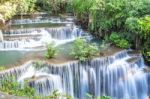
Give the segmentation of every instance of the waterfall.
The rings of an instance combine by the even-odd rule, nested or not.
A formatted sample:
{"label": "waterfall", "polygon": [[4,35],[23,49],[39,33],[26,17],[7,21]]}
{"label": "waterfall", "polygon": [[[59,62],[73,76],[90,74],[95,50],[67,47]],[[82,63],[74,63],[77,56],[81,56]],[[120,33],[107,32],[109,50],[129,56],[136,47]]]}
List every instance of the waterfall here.
{"label": "waterfall", "polygon": [[32,24],[45,23],[51,23],[58,24],[56,23],[61,24],[69,24],[67,23],[73,24],[74,17],[69,17],[65,19],[62,20],[61,18],[55,18],[57,17],[53,18],[54,17],[49,18],[45,18],[39,17],[40,18],[28,19],[30,18],[26,19],[19,19],[10,21],[10,24],[13,25],[27,24]]}
{"label": "waterfall", "polygon": [[67,26],[63,27],[49,28],[43,28],[21,29],[5,31],[4,34],[4,36],[9,38],[9,40],[5,40],[2,42],[0,42],[0,50],[24,50],[33,49],[39,47],[44,47],[46,43],[53,42],[54,42],[56,46],[61,45],[59,44],[64,44],[72,41],[76,39],[74,38],[81,37],[82,35],[82,33],[83,31],[75,26]]}
{"label": "waterfall", "polygon": [[[147,74],[143,72],[142,67],[143,69],[143,61],[142,56],[138,56],[137,59],[132,62],[128,62],[128,60],[135,57],[136,56],[129,55],[126,49],[108,57],[96,58],[90,61],[84,62],[74,61],[62,64],[50,64],[42,62],[36,66],[36,62],[31,62],[24,65],[27,65],[25,70],[22,66],[16,69],[8,70],[4,72],[0,73],[1,78],[5,76],[12,75],[16,75],[20,83],[26,79],[30,78],[29,83],[29,85],[36,89],[36,93],[41,95],[46,96],[50,94],[55,90],[58,90],[63,93],[66,93],[74,98],[76,97],[80,99],[86,99],[86,95],[87,93],[91,94],[95,96],[99,96],[106,95],[111,97],[111,99],[148,99],[148,90]],[[20,74],[18,74],[18,71],[20,71]]]}

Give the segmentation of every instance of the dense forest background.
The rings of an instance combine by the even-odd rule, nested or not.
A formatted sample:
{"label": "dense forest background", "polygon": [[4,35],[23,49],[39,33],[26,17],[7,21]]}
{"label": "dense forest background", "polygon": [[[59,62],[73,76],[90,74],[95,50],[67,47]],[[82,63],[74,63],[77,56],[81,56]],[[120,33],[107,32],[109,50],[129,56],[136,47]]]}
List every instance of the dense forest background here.
{"label": "dense forest background", "polygon": [[5,23],[5,21],[9,21],[14,15],[25,13],[30,13],[45,12],[51,15],[57,15],[67,13],[71,13],[71,14],[76,16],[77,18],[76,22],[77,21],[81,26],[83,28],[90,31],[96,38],[100,38],[105,40],[105,42],[110,42],[115,45],[122,48],[130,48],[134,49],[139,50],[143,53],[144,56],[147,61],[150,61],[150,0],[0,0],[0,19],[1,23]]}

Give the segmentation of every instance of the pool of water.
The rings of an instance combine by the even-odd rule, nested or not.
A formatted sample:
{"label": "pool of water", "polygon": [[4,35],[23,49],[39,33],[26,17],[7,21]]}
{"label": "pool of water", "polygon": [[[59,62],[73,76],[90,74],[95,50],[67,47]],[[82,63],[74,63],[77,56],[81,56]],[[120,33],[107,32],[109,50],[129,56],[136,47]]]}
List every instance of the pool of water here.
{"label": "pool of water", "polygon": [[[45,59],[44,56],[46,52],[45,50],[41,50],[40,48],[40,52],[38,49],[38,51],[34,51],[28,50],[29,51],[19,50],[15,51],[11,50],[4,51],[0,51],[0,66],[5,66],[16,65],[14,66],[22,64],[27,61],[30,60],[40,58]],[[26,24],[20,25],[21,24],[11,25],[10,23],[10,27],[9,25],[8,30],[10,29],[15,30],[20,29],[37,28],[41,28],[54,27],[58,27],[66,25],[68,26],[68,24],[63,24],[59,23],[55,22],[57,23],[53,22],[55,23],[44,23],[32,24],[28,23],[30,24]],[[71,43],[67,43],[62,45],[56,46],[58,47],[55,49],[59,50],[57,52],[56,61],[58,57],[69,59],[72,58],[70,54],[72,45],[73,45],[73,42],[69,42]],[[99,47],[100,41],[98,40],[92,40],[91,42],[97,43]],[[20,20],[20,18],[16,18],[18,17],[14,18],[14,20]],[[64,22],[65,20],[66,19],[62,19],[62,22]],[[26,20],[26,17],[25,18]],[[27,18],[28,20],[28,17]],[[31,19],[32,21],[32,18]],[[67,22],[67,19],[66,21]],[[72,26],[72,23],[71,24]],[[62,31],[63,33],[63,30]]]}
{"label": "pool of water", "polygon": [[[35,59],[41,57],[43,58],[46,52],[45,50],[39,51],[26,51],[20,50],[22,51],[17,50],[19,51],[0,51],[0,66],[11,65],[12,65],[23,62],[24,61],[31,59]],[[56,48],[57,49],[57,53],[56,57],[62,56],[63,57],[70,57],[70,54],[67,53],[70,53],[72,45],[72,42],[69,43],[63,45],[61,45]]]}
{"label": "pool of water", "polygon": [[[0,51],[0,66],[7,66],[19,64],[29,60],[31,59],[35,60],[34,59],[40,58],[44,59],[44,56],[46,52],[46,50],[38,51],[27,51],[19,50],[21,51],[17,50],[19,51]],[[54,57],[59,58],[64,58],[68,59],[73,57],[70,55],[73,43],[74,42],[70,42],[62,45],[60,45],[56,47],[57,51],[57,55]],[[95,43],[96,43],[98,47],[100,46],[100,42],[102,41],[94,39],[90,42]]]}
{"label": "pool of water", "polygon": [[0,64],[1,66],[5,65],[12,64],[20,60],[26,53],[27,52],[21,51],[0,51]]}

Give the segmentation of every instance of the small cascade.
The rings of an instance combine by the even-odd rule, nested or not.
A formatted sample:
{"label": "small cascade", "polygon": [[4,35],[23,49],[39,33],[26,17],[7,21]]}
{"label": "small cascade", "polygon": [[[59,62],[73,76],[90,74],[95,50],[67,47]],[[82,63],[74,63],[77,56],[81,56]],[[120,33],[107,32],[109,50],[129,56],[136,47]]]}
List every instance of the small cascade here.
{"label": "small cascade", "polygon": [[54,17],[49,18],[37,17],[38,18],[30,19],[19,19],[10,21],[10,23],[8,24],[14,25],[27,24],[33,24],[46,23],[62,24],[69,24],[67,23],[72,24],[73,24],[74,18],[75,17],[69,17],[65,19],[62,20],[61,18],[52,18]]}
{"label": "small cascade", "polygon": [[148,90],[149,88],[148,92],[149,96],[150,94],[150,71],[147,75],[148,83]]}
{"label": "small cascade", "polygon": [[43,31],[49,32],[47,33],[54,39],[62,40],[75,38],[76,37],[80,37],[81,35],[82,30],[76,27],[77,26],[71,26],[73,27],[69,26],[71,27],[64,27],[48,28],[39,28],[25,29],[21,29],[13,30],[5,31],[4,36],[30,36],[43,35]]}
{"label": "small cascade", "polygon": [[[46,96],[50,94],[55,90],[59,90],[61,92],[66,93],[70,95],[75,98],[84,99],[86,99],[86,95],[87,93],[91,94],[95,96],[99,96],[106,95],[111,97],[111,99],[148,99],[148,90],[147,74],[143,72],[142,68],[143,68],[144,65],[142,57],[138,57],[137,59],[132,62],[128,62],[128,60],[136,56],[132,56],[128,55],[127,50],[122,51],[110,56],[101,58],[96,58],[90,61],[85,62],[81,62],[75,61],[62,64],[50,64],[44,63],[44,62],[39,65],[35,65],[36,62],[30,62],[30,66],[29,64],[25,64],[28,69],[24,69],[23,67],[17,67],[21,69],[16,69],[8,70],[4,72],[0,73],[1,78],[5,76],[7,77],[8,76],[3,74],[16,75],[18,79],[16,79],[20,82],[24,81],[26,79],[30,79],[29,81],[29,85],[36,89],[37,94],[41,95]],[[21,73],[21,77],[18,73],[19,70]],[[15,71],[16,72],[12,72],[10,71]]]}
{"label": "small cascade", "polygon": [[66,44],[64,43],[70,42],[74,40],[78,37],[79,37],[83,36],[81,35],[83,31],[75,26],[71,26],[67,27],[67,26],[65,27],[48,28],[46,28],[24,29],[10,30],[5,32],[4,35],[5,38],[10,38],[7,40],[2,41],[4,42],[0,42],[0,50],[24,50],[33,49],[39,47],[44,47],[46,43],[54,42],[56,46],[62,44]]}
{"label": "small cascade", "polygon": [[10,79],[10,77],[16,78],[15,79],[15,80],[19,79],[23,74],[24,76],[24,74],[27,70],[27,69],[32,66],[29,65],[32,65],[32,62],[28,61],[30,62],[28,62],[25,64],[19,67],[11,68],[13,69],[5,70],[0,72],[0,77],[1,81],[4,80]]}
{"label": "small cascade", "polygon": [[0,31],[0,40],[2,43],[3,39],[3,34],[1,30]]}
{"label": "small cascade", "polygon": [[63,92],[62,83],[61,82],[62,78],[61,80],[60,76],[47,74],[48,75],[43,75],[43,79],[42,77],[40,78],[35,78],[35,80],[33,80],[29,81],[29,85],[36,89],[36,93],[39,95],[41,95],[41,94],[45,96],[52,93],[49,93],[55,90],[59,90],[59,92]]}

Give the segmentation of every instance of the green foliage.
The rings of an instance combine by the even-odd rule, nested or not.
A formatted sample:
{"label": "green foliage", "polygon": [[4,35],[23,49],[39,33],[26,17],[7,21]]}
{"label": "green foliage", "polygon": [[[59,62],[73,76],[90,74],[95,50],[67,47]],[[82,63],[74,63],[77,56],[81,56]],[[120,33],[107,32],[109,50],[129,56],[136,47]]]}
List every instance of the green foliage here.
{"label": "green foliage", "polygon": [[112,99],[108,96],[102,96],[94,97],[94,96],[90,94],[86,94],[88,98],[89,99]]}
{"label": "green foliage", "polygon": [[146,58],[146,60],[150,62],[150,37],[147,37],[147,38],[142,46],[142,52]]}
{"label": "green foliage", "polygon": [[1,80],[0,84],[1,82],[0,91],[5,92],[12,95],[21,96],[25,96],[29,97],[34,96],[35,92],[35,90],[29,86],[27,86],[29,85],[25,83],[22,89],[21,86],[18,82],[15,82],[9,79],[5,80]]}
{"label": "green foliage", "polygon": [[150,16],[145,16],[145,17],[138,20],[138,22],[142,32],[141,37],[142,35],[145,39],[150,36]]}
{"label": "green foliage", "polygon": [[108,96],[100,96],[98,97],[96,98],[98,99],[112,99]]}
{"label": "green foliage", "polygon": [[2,71],[6,69],[4,66],[0,66],[0,71]]}
{"label": "green foliage", "polygon": [[11,18],[16,14],[19,13],[19,14],[22,13],[33,12],[35,7],[35,4],[36,0],[6,0],[4,1],[0,1],[1,2],[0,5],[0,13],[3,17],[3,19],[7,20]]}
{"label": "green foliage", "polygon": [[113,32],[110,36],[110,40],[114,43],[115,43],[115,44],[119,42],[121,38],[117,33]]}
{"label": "green foliage", "polygon": [[125,23],[127,29],[135,35],[137,35],[140,31],[140,27],[138,23],[138,21],[139,19],[135,17],[131,17],[127,18],[127,19]]}
{"label": "green foliage", "polygon": [[145,55],[147,60],[150,61],[150,53],[149,55],[150,49],[150,16],[146,16],[144,17],[139,19],[138,21],[140,28],[140,36],[141,36],[143,40],[143,44],[141,45],[142,47],[142,51],[144,55]]}
{"label": "green foliage", "polygon": [[83,17],[85,16],[81,16],[88,13],[90,9],[91,5],[93,2],[92,0],[73,0],[72,3],[73,1],[73,6],[74,10],[76,13],[78,17]]}
{"label": "green foliage", "polygon": [[74,43],[73,48],[71,54],[72,55],[76,58],[74,59],[79,59],[80,61],[84,61],[88,59],[92,58],[92,56],[96,55],[98,51],[98,47],[94,44],[88,44],[85,39],[83,39],[79,38],[75,40]]}
{"label": "green foliage", "polygon": [[56,51],[57,53],[55,46],[54,48],[54,44],[50,43],[52,44],[47,44],[47,51],[45,55],[45,57],[49,59],[53,58],[56,54]]}
{"label": "green foliage", "polygon": [[46,11],[51,14],[52,12],[52,14],[56,14],[63,13],[68,11],[72,11],[71,8],[72,10],[72,6],[70,0],[37,0],[36,5],[37,9],[40,11]]}
{"label": "green foliage", "polygon": [[59,92],[58,90],[54,90],[51,95],[47,96],[34,96],[33,99],[73,99],[71,96],[67,95],[64,94]]}
{"label": "green foliage", "polygon": [[93,26],[93,30],[100,33],[105,32],[118,30],[122,30],[125,29],[125,23],[127,18],[134,17],[138,17],[148,13],[150,13],[150,10],[148,10],[150,7],[147,5],[150,5],[150,1],[148,0],[131,0],[133,1],[127,0],[97,0],[93,0],[93,2],[97,2],[92,4],[94,5],[90,8],[96,8],[91,10],[92,14],[93,22],[92,21]]}
{"label": "green foliage", "polygon": [[38,62],[34,62],[33,65],[36,69],[40,69],[44,67],[46,65],[42,65],[44,64],[40,61],[36,61]]}
{"label": "green foliage", "polygon": [[2,18],[3,19],[10,19],[14,14],[15,16],[17,6],[16,5],[9,2],[6,2],[2,5],[0,5],[0,15]]}
{"label": "green foliage", "polygon": [[129,48],[130,46],[129,42],[125,39],[118,35],[118,33],[113,32],[110,36],[110,41],[111,41],[117,46],[121,48]]}
{"label": "green foliage", "polygon": [[72,97],[68,95],[65,95],[61,93],[57,90],[53,91],[53,92],[49,97],[48,95],[49,99],[54,99],[63,98],[68,99],[72,99]]}
{"label": "green foliage", "polygon": [[36,9],[38,10],[45,11],[49,11],[47,12],[51,13],[51,8],[52,10],[51,5],[51,4],[50,0],[37,0],[36,5]]}
{"label": "green foliage", "polygon": [[122,39],[117,43],[116,44],[117,46],[121,48],[125,48],[126,49],[130,47],[130,45],[128,41],[124,39]]}

